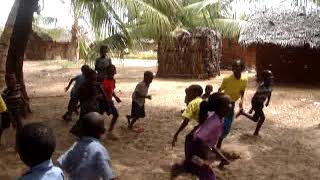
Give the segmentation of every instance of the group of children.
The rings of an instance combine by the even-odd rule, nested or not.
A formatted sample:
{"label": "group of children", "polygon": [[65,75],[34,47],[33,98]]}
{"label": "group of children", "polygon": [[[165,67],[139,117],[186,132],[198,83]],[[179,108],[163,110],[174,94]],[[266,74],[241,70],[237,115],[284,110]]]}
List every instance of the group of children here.
{"label": "group of children", "polygon": [[242,73],[245,68],[244,61],[238,60],[233,63],[232,68],[233,74],[224,78],[218,92],[211,94],[213,88],[210,85],[206,86],[205,92],[202,96],[203,90],[200,85],[191,85],[186,90],[185,102],[188,107],[182,112],[183,121],[174,136],[172,142],[172,146],[175,146],[179,134],[188,124],[190,120],[194,120],[198,123],[189,134],[185,137],[185,160],[181,163],[173,165],[171,173],[171,179],[173,179],[183,172],[189,172],[197,176],[201,180],[215,180],[215,175],[213,171],[213,163],[209,156],[210,152],[213,152],[221,161],[218,167],[222,168],[224,165],[228,165],[230,163],[228,160],[220,151],[223,140],[230,132],[235,113],[234,110],[236,101],[240,98],[239,107],[240,111],[236,114],[236,118],[242,115],[257,123],[256,129],[254,133],[255,136],[259,135],[260,128],[264,122],[265,118],[263,111],[264,106],[268,106],[270,101],[272,90],[272,82],[273,76],[271,70],[266,70],[262,72],[263,82],[259,86],[252,99],[251,104],[252,106],[248,114],[243,109],[243,99],[247,83],[247,78]]}
{"label": "group of children", "polygon": [[[7,87],[0,99],[0,110],[1,114],[0,127],[0,139],[3,130],[9,127],[11,122],[17,128],[16,139],[16,149],[21,159],[31,169],[19,179],[24,180],[34,179],[59,180],[64,179],[64,172],[69,173],[69,179],[102,179],[109,180],[115,178],[112,168],[109,153],[100,141],[101,136],[106,132],[103,115],[105,113],[113,116],[108,131],[109,137],[114,138],[112,132],[119,116],[118,110],[114,104],[113,97],[119,104],[122,100],[115,94],[116,83],[114,76],[117,70],[106,55],[107,47],[102,46],[100,50],[101,56],[96,62],[95,71],[85,64],[81,69],[82,74],[73,78],[65,89],[67,92],[74,80],[75,82],[70,94],[70,99],[67,112],[63,115],[63,119],[68,122],[72,120],[72,115],[80,107],[80,114],[79,119],[70,131],[78,137],[78,141],[68,150],[58,158],[59,168],[53,165],[51,157],[55,149],[55,136],[52,129],[41,123],[33,123],[23,126],[19,112],[23,101],[19,88],[13,75],[6,75]],[[221,160],[219,167],[230,164],[229,160],[220,151],[223,140],[229,134],[235,114],[234,109],[236,101],[240,98],[238,117],[242,115],[257,123],[254,135],[259,135],[259,131],[265,119],[263,108],[269,105],[272,91],[272,73],[269,69],[263,72],[263,83],[259,85],[257,90],[252,99],[251,103],[252,107],[247,114],[243,109],[243,99],[248,79],[241,73],[244,69],[244,63],[238,59],[232,66],[233,74],[225,78],[217,92],[212,94],[214,88],[207,84],[204,95],[201,85],[191,85],[185,91],[185,102],[187,106],[182,115],[183,121],[174,136],[172,142],[172,147],[176,144],[179,135],[187,126],[192,119],[198,123],[185,138],[185,160],[181,163],[176,164],[172,167],[171,178],[173,179],[183,172],[189,172],[199,177],[200,180],[214,180],[215,176],[211,160],[208,155],[211,151]],[[145,117],[145,99],[152,99],[151,95],[148,95],[148,90],[153,78],[153,72],[146,71],[142,82],[138,83],[132,95],[132,105],[131,114],[126,116],[129,129],[133,129],[135,122],[140,118]]]}

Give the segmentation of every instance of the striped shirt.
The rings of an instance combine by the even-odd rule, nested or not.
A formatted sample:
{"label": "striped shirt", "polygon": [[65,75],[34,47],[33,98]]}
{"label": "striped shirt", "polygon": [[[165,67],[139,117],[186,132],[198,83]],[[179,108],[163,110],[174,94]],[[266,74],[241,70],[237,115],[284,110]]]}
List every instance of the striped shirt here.
{"label": "striped shirt", "polygon": [[7,106],[9,112],[14,113],[19,113],[22,105],[23,101],[21,93],[21,89],[19,84],[17,84],[15,89],[14,90],[8,89],[8,88],[3,91],[2,96]]}

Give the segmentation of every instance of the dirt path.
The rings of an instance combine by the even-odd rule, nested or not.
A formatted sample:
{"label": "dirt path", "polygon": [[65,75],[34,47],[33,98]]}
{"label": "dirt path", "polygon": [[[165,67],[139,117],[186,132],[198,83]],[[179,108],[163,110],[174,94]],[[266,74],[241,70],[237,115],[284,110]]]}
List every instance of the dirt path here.
{"label": "dirt path", "polygon": [[[274,92],[270,107],[266,108],[266,115],[267,119],[261,133],[261,137],[255,138],[251,135],[254,129],[254,124],[247,120],[240,118],[235,121],[230,135],[226,140],[223,149],[240,155],[240,159],[235,161],[223,171],[216,170],[220,179],[260,180],[265,179],[303,179],[312,180],[320,179],[320,129],[316,127],[320,122],[320,90],[313,88],[304,88],[282,87],[276,86]],[[116,127],[116,132],[120,137],[119,142],[112,142],[105,139],[103,140],[112,157],[114,169],[120,179],[141,180],[160,179],[168,179],[170,165],[181,160],[183,156],[183,148],[184,136],[189,130],[185,130],[180,136],[177,147],[172,149],[170,145],[171,138],[181,122],[179,111],[183,108],[184,90],[190,83],[198,83],[202,85],[212,84],[216,90],[222,81],[222,77],[231,72],[223,72],[223,76],[209,81],[203,81],[172,79],[155,79],[150,88],[150,92],[153,96],[152,101],[148,101],[146,105],[147,118],[141,121],[144,125],[146,130],[141,134],[137,134],[127,131],[125,116],[130,110],[131,94],[137,82],[141,80],[144,70],[157,70],[154,66],[143,67],[139,65],[125,66],[118,64],[117,90],[124,103],[119,104],[120,119]],[[33,113],[24,123],[39,121],[44,122],[54,129],[57,137],[57,147],[53,159],[55,160],[60,155],[74,142],[74,138],[67,132],[76,119],[68,125],[60,119],[66,108],[69,95],[62,90],[70,78],[80,71],[76,68],[65,68],[65,61],[57,62],[25,62],[25,73],[28,91],[31,97]],[[14,143],[14,130],[5,132],[0,150],[0,180],[15,179],[26,169],[13,149]],[[254,91],[256,84],[251,76],[244,107],[249,108],[250,99]],[[187,174],[178,179],[196,179]],[[108,124],[110,119],[106,117]],[[190,124],[188,129],[193,128]]]}

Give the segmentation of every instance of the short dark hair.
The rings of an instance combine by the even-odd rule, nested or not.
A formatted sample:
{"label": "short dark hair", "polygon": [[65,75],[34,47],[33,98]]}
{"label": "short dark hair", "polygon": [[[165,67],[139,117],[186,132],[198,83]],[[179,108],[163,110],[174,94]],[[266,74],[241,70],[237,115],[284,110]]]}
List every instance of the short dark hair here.
{"label": "short dark hair", "polygon": [[107,66],[106,71],[107,74],[109,75],[113,70],[116,71],[116,69],[115,65],[111,64],[112,65]]}
{"label": "short dark hair", "polygon": [[144,78],[153,78],[154,76],[152,72],[150,71],[145,71],[144,74]]}
{"label": "short dark hair", "polygon": [[236,59],[238,60],[234,60],[234,62],[232,64],[232,68],[235,67],[240,67],[241,71],[244,71],[245,69],[245,62],[241,59]]}
{"label": "short dark hair", "polygon": [[17,146],[18,152],[22,161],[27,165],[31,167],[35,166],[45,161],[50,159],[55,149],[56,145],[56,141],[55,136],[52,129],[42,123],[31,123],[24,126],[18,131],[17,140]]}
{"label": "short dark hair", "polygon": [[107,51],[105,52],[109,52],[109,47],[106,45],[101,45],[100,48],[100,53],[104,52],[102,51],[105,50]]}
{"label": "short dark hair", "polygon": [[86,65],[81,66],[81,69],[82,73],[87,73],[89,71],[90,67],[89,66],[85,64]]}
{"label": "short dark hair", "polygon": [[[104,133],[105,132],[104,123],[103,117],[98,113],[96,112],[90,112],[80,118],[80,127],[85,136],[89,136],[99,138],[98,136]],[[103,123],[103,128],[101,124],[98,123]],[[100,121],[102,122],[99,122]]]}
{"label": "short dark hair", "polygon": [[203,89],[200,85],[196,84],[192,84],[194,85],[190,85],[187,89],[187,92],[190,93],[194,94],[196,96],[201,96],[203,93]]}

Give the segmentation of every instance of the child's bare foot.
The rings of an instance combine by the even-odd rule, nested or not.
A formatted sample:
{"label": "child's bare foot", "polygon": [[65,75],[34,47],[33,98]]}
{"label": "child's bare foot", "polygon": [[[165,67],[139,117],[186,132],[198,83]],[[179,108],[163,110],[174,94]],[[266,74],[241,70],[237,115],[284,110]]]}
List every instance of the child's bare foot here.
{"label": "child's bare foot", "polygon": [[253,136],[254,135],[255,136],[259,136],[259,132],[254,132]]}
{"label": "child's bare foot", "polygon": [[242,115],[244,110],[242,109],[240,109],[238,113],[237,113],[235,117],[237,118],[241,115]]}
{"label": "child's bare foot", "polygon": [[184,172],[185,172],[184,168],[182,164],[174,164],[171,169],[171,171],[170,180],[173,180],[177,177]]}

